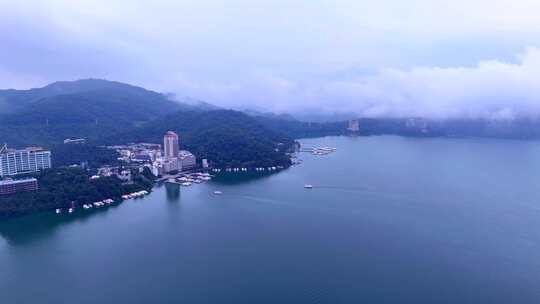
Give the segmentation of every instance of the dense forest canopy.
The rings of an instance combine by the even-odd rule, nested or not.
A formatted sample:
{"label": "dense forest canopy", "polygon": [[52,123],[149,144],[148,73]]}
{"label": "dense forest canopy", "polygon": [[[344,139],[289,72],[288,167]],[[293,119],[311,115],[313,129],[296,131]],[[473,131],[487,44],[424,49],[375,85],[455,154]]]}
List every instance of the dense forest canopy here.
{"label": "dense forest canopy", "polygon": [[56,208],[64,208],[71,207],[72,202],[77,207],[85,204],[110,198],[120,200],[121,195],[145,189],[149,190],[154,183],[144,175],[134,172],[133,183],[129,184],[124,184],[116,176],[106,177],[102,177],[98,179],[90,179],[88,172],[79,168],[56,168],[43,171],[37,175],[39,182],[39,190],[32,192],[24,192],[6,196],[0,196],[0,216],[17,215],[38,211],[52,210]]}

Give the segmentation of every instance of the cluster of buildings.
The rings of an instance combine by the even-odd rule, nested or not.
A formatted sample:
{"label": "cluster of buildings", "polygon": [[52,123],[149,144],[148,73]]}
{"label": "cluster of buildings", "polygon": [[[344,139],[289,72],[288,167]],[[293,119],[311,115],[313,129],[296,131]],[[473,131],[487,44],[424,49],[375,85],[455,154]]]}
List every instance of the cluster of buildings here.
{"label": "cluster of buildings", "polygon": [[25,191],[34,191],[38,189],[38,184],[36,179],[32,178],[13,180],[11,177],[22,174],[35,173],[52,167],[51,160],[51,152],[45,149],[36,147],[31,147],[23,149],[8,149],[5,145],[0,148],[0,177],[4,179],[0,181],[0,195],[5,195]]}
{"label": "cluster of buildings", "polygon": [[190,152],[186,150],[180,150],[179,139],[178,135],[174,132],[170,131],[165,134],[164,139],[163,151],[164,151],[163,157],[158,164],[162,170],[161,174],[176,171],[183,171],[192,169],[197,166],[196,161],[196,157]]}
{"label": "cluster of buildings", "polygon": [[[197,167],[196,157],[189,151],[180,149],[179,137],[175,132],[169,131],[164,136],[163,141],[163,145],[150,143],[136,143],[125,145],[108,147],[116,150],[121,155],[120,159],[141,169],[148,167],[155,176],[164,175],[171,172],[178,172],[190,170]],[[208,162],[203,159],[203,165],[208,167]],[[108,172],[106,169],[103,173]]]}
{"label": "cluster of buildings", "polygon": [[410,118],[405,121],[405,125],[408,130],[410,130],[422,133],[427,133],[428,131],[428,122],[426,119],[420,118]]}
{"label": "cluster of buildings", "polygon": [[[140,143],[108,147],[119,151],[121,159],[142,171],[146,166],[156,176],[177,172],[188,171],[197,167],[196,157],[189,151],[180,149],[179,137],[175,132],[170,131],[164,134],[163,145],[150,143]],[[0,191],[0,195],[5,195],[23,191],[31,191],[39,189],[36,178],[19,179],[15,180],[10,177],[22,174],[35,173],[52,167],[50,151],[39,147],[30,147],[23,149],[9,149],[4,145],[0,150]],[[116,175],[125,182],[131,182],[131,171],[117,167],[103,167],[98,170],[98,175],[93,177]],[[66,139],[63,144],[83,144],[86,139]],[[209,167],[206,159],[202,161],[203,167]]]}
{"label": "cluster of buildings", "polygon": [[143,143],[132,143],[134,144],[115,146],[108,147],[115,150],[120,154],[120,160],[129,163],[150,163],[156,161],[161,155],[161,144]]}

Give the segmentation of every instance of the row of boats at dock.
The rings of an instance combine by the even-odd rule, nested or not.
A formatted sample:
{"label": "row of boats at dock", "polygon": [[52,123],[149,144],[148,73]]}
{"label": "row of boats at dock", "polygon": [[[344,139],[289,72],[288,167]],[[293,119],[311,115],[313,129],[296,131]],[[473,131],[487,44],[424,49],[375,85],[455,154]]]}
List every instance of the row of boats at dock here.
{"label": "row of boats at dock", "polygon": [[270,167],[260,167],[248,168],[244,167],[236,168],[224,168],[226,169],[216,168],[215,168],[210,171],[217,173],[224,172],[242,172],[255,171],[259,172],[268,171],[275,171],[285,168],[282,166],[272,166]]}
{"label": "row of boats at dock", "polygon": [[185,174],[179,177],[169,179],[167,182],[171,183],[175,183],[186,187],[190,186],[194,184],[199,184],[204,182],[209,181],[212,179],[212,175],[208,173],[188,173],[190,174]]}
{"label": "row of boats at dock", "polygon": [[[83,204],[81,208],[86,209],[98,208],[113,204],[116,201],[110,198],[101,201],[97,201],[92,203]],[[140,191],[127,194],[121,196],[122,200],[128,200],[130,199],[142,197],[148,194],[149,194],[149,192],[145,190]],[[66,209],[68,213],[73,213],[76,209],[75,205],[71,207]],[[64,212],[64,209],[58,207],[55,211],[56,214],[60,214]]]}
{"label": "row of boats at dock", "polygon": [[112,199],[107,199],[105,200],[96,202],[88,204],[83,204],[83,208],[86,209],[90,209],[96,207],[100,207],[114,203],[114,200]]}
{"label": "row of boats at dock", "polygon": [[311,152],[314,155],[318,156],[322,156],[327,155],[336,151],[336,148],[330,147],[316,147],[318,148],[313,148]]}
{"label": "row of boats at dock", "polygon": [[148,194],[149,194],[149,192],[145,190],[143,190],[141,191],[136,192],[129,194],[123,195],[122,198],[123,200],[127,200],[129,199],[142,197]]}

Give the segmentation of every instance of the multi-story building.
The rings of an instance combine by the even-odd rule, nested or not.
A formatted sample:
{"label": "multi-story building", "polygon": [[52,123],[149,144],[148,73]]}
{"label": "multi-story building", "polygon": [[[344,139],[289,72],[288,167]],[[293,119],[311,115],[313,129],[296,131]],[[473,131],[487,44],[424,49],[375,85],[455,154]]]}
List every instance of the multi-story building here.
{"label": "multi-story building", "polygon": [[167,158],[174,158],[178,157],[179,149],[179,139],[178,135],[174,132],[173,131],[169,131],[165,134],[164,139],[164,157]]}
{"label": "multi-story building", "polygon": [[62,142],[65,144],[82,144],[86,143],[86,139],[82,138],[77,138],[79,139],[66,139]]}
{"label": "multi-story building", "polygon": [[202,167],[205,169],[209,167],[209,164],[207,159],[202,159]]}
{"label": "multi-story building", "polygon": [[18,150],[10,149],[5,149],[0,152],[0,177],[6,176],[10,176],[19,174],[37,172],[41,170],[51,168],[51,152],[45,149],[36,147],[27,148]]}
{"label": "multi-story building", "polygon": [[351,131],[352,132],[359,132],[359,120],[357,119],[352,119],[348,121],[348,126],[347,130]]}
{"label": "multi-story building", "polygon": [[170,131],[165,134],[164,139],[163,152],[163,158],[156,158],[157,162],[161,167],[161,172],[168,173],[166,172],[188,170],[196,167],[196,158],[191,152],[184,150],[179,150],[179,136],[174,132]]}
{"label": "multi-story building", "polygon": [[183,170],[187,170],[196,167],[196,157],[190,152],[185,150],[181,150],[178,157],[179,163],[179,167]]}
{"label": "multi-story building", "polygon": [[168,172],[175,171],[180,171],[182,170],[181,163],[180,163],[178,158],[168,158],[170,159],[166,159],[163,164],[163,170],[168,173]]}
{"label": "multi-story building", "polygon": [[25,191],[33,191],[38,190],[38,186],[37,179],[33,178],[17,180],[4,180],[0,181],[0,195],[7,195]]}

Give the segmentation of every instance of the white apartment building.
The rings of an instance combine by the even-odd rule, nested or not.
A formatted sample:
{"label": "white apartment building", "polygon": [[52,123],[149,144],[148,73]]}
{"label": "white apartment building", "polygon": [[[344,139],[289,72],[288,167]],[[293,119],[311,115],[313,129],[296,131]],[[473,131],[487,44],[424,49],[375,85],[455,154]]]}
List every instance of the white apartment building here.
{"label": "white apartment building", "polygon": [[1,152],[0,153],[0,177],[9,176],[26,173],[37,172],[43,169],[47,169],[52,167],[51,160],[51,152],[43,148],[31,147],[30,148],[20,149],[21,150],[7,149]]}

